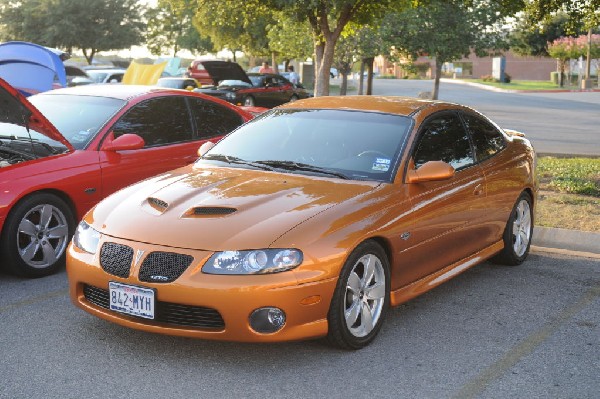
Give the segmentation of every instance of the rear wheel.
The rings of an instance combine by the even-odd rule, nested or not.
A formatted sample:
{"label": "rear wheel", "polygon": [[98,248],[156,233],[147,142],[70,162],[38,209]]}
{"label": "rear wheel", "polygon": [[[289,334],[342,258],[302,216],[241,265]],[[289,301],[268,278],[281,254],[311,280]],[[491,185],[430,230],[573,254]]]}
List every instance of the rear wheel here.
{"label": "rear wheel", "polygon": [[297,95],[292,95],[289,101],[290,102],[294,102],[300,99],[299,98]]}
{"label": "rear wheel", "polygon": [[527,257],[529,252],[533,230],[533,214],[532,201],[531,197],[528,193],[524,192],[520,196],[514,206],[506,226],[503,237],[504,245],[504,249],[490,260],[495,263],[513,266],[521,264]]}
{"label": "rear wheel", "polygon": [[328,340],[334,345],[348,349],[359,349],[369,344],[375,337],[381,328],[389,303],[390,280],[389,273],[389,262],[385,253],[379,244],[372,241],[366,241],[358,246],[352,253],[343,267],[338,281],[330,307],[328,318],[329,325]]}
{"label": "rear wheel", "polygon": [[6,221],[2,234],[1,250],[3,258],[3,264],[8,271],[18,275],[29,277],[39,277],[51,274],[55,272],[64,265],[66,248],[73,233],[74,225],[74,218],[70,207],[60,198],[51,194],[44,193],[33,195],[24,199],[13,207]]}
{"label": "rear wheel", "polygon": [[251,96],[247,96],[244,100],[244,106],[255,106],[255,99]]}

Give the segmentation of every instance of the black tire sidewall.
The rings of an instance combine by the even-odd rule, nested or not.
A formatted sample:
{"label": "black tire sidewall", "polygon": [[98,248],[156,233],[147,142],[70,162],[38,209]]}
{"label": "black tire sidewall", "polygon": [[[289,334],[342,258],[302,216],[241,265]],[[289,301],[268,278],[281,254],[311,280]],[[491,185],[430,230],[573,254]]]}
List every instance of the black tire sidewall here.
{"label": "black tire sidewall", "polygon": [[[523,192],[518,198],[513,207],[503,235],[504,249],[492,259],[492,262],[509,266],[516,266],[522,264],[528,256],[532,240],[534,225],[534,220],[532,199],[529,193]],[[513,243],[513,225],[515,220],[517,207],[518,207],[522,200],[526,200],[529,205],[531,224],[529,235],[529,241],[526,249],[523,255],[519,256],[515,253]]]}
{"label": "black tire sidewall", "polygon": [[[374,241],[370,240],[362,243],[356,247],[347,259],[342,268],[336,286],[328,314],[329,330],[328,338],[330,342],[340,347],[348,349],[359,349],[369,344],[373,340],[380,330],[389,307],[390,287],[390,269],[388,257],[382,247]],[[373,254],[379,258],[383,266],[385,278],[385,289],[384,302],[380,316],[372,331],[364,337],[356,337],[348,330],[344,316],[346,287],[351,270],[357,261],[366,254]]]}
{"label": "black tire sidewall", "polygon": [[61,267],[65,264],[67,244],[64,251],[53,265],[43,268],[35,268],[24,262],[18,252],[17,235],[18,226],[25,215],[34,207],[44,204],[49,204],[60,210],[67,222],[70,240],[74,232],[75,222],[72,210],[65,201],[55,195],[47,193],[36,193],[22,199],[11,209],[4,224],[1,236],[0,252],[2,257],[5,269],[14,274],[26,277],[40,277],[55,273]]}

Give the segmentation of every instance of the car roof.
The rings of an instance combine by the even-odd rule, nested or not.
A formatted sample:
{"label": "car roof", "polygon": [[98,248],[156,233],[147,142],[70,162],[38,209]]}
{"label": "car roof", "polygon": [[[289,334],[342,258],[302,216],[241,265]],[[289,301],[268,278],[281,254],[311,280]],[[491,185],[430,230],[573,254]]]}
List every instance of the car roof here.
{"label": "car roof", "polygon": [[66,94],[88,96],[92,96],[112,98],[126,100],[136,97],[156,92],[172,92],[180,95],[182,91],[154,86],[142,85],[133,85],[113,84],[109,85],[103,84],[92,84],[86,85],[58,89],[44,92],[36,95],[62,95]]}
{"label": "car roof", "polygon": [[333,109],[380,112],[405,116],[409,116],[426,107],[438,104],[451,104],[438,101],[426,100],[408,97],[390,96],[356,96],[327,96],[317,97],[300,100],[282,105],[277,108],[312,109]]}

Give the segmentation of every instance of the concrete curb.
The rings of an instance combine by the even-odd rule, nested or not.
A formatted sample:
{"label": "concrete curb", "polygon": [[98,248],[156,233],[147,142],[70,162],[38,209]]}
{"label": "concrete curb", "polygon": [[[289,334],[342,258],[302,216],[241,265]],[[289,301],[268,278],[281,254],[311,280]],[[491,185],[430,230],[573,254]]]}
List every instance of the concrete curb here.
{"label": "concrete curb", "polygon": [[441,78],[440,81],[447,83],[461,84],[464,85],[471,86],[490,91],[509,93],[566,93],[573,92],[577,93],[594,92],[600,92],[600,89],[562,89],[540,90],[517,90],[505,89],[487,85],[474,82],[468,82],[458,79]]}
{"label": "concrete curb", "polygon": [[554,228],[539,227],[535,226],[531,244],[537,247],[557,249],[600,255],[600,233]]}

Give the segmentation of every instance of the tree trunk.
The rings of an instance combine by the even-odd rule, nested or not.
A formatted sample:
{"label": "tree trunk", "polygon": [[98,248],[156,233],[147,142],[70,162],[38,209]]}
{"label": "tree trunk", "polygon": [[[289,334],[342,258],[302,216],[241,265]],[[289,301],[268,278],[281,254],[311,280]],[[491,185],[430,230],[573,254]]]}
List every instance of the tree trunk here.
{"label": "tree trunk", "polygon": [[317,43],[319,44],[315,44],[315,51],[314,74],[314,89],[313,93],[316,97],[319,89],[318,74],[318,73],[320,66],[322,63],[323,56],[324,50],[324,44],[322,43]]}
{"label": "tree trunk", "polygon": [[559,66],[559,74],[558,78],[559,82],[559,87],[561,87],[561,89],[564,85],[564,80],[565,62],[567,61],[563,60],[558,60]]}
{"label": "tree trunk", "polygon": [[373,71],[374,57],[370,57],[365,59],[365,61],[368,73],[367,76],[367,86],[366,95],[372,95],[373,75]]}
{"label": "tree trunk", "polygon": [[435,74],[434,87],[431,98],[434,100],[438,100],[439,86],[441,75],[442,65],[443,63],[438,61],[437,57],[435,60]]}
{"label": "tree trunk", "polygon": [[591,79],[591,57],[592,37],[592,29],[590,28],[588,32],[587,52],[586,57],[586,71],[585,75],[586,79]]}
{"label": "tree trunk", "polygon": [[271,54],[271,58],[272,62],[271,64],[274,71],[276,73],[280,72],[278,70],[278,66],[276,57],[276,53],[273,51]]}
{"label": "tree trunk", "polygon": [[359,86],[358,95],[363,95],[363,79],[365,68],[365,64],[364,60],[365,59],[361,60],[361,63],[359,75]]}
{"label": "tree trunk", "polygon": [[347,91],[348,75],[346,74],[342,74],[342,82],[340,88],[340,96],[344,96],[347,95]]}
{"label": "tree trunk", "polygon": [[315,96],[328,96],[329,92],[330,70],[333,63],[334,51],[335,44],[332,38],[328,38],[325,42],[323,48],[323,53],[321,61],[318,67],[316,81]]}

